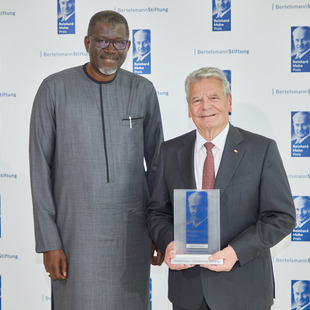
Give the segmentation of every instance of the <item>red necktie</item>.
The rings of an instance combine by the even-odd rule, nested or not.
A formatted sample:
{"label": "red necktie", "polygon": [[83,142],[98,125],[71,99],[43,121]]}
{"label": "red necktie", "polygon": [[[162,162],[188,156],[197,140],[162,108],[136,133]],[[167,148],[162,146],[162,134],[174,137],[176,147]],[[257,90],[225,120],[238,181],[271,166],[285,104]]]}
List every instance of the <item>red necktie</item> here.
{"label": "red necktie", "polygon": [[207,151],[207,155],[204,163],[203,172],[202,189],[213,189],[215,181],[215,177],[214,160],[212,149],[214,146],[214,144],[210,142],[208,142],[203,145],[206,147]]}

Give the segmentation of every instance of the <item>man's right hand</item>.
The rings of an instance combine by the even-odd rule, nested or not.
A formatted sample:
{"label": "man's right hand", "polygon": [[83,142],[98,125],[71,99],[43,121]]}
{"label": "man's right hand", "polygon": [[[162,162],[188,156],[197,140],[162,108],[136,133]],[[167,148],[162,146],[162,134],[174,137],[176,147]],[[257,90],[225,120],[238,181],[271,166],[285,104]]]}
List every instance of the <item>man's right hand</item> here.
{"label": "man's right hand", "polygon": [[191,268],[195,266],[196,265],[182,264],[172,264],[171,261],[172,258],[175,258],[176,254],[174,248],[174,242],[170,242],[167,247],[165,252],[165,256],[164,260],[166,264],[170,269],[175,270],[182,270]]}
{"label": "man's right hand", "polygon": [[51,251],[48,251],[43,253],[43,260],[46,271],[48,273],[52,280],[66,280],[67,278],[67,261],[66,256],[63,250],[55,250]]}

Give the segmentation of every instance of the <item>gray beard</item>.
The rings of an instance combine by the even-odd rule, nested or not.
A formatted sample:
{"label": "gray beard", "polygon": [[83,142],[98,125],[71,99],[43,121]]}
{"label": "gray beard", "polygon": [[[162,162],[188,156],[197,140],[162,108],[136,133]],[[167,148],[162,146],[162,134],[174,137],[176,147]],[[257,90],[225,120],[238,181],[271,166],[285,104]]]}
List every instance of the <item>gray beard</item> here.
{"label": "gray beard", "polygon": [[99,70],[102,74],[106,75],[110,76],[108,75],[112,75],[118,70],[116,69],[107,69],[99,68]]}

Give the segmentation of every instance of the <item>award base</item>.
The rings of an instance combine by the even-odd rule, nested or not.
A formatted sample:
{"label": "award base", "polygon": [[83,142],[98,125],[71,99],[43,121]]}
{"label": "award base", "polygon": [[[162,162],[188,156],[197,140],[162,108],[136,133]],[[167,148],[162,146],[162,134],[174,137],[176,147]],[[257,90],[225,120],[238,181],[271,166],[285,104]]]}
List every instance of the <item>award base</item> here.
{"label": "award base", "polygon": [[193,264],[197,265],[204,264],[216,265],[223,264],[223,259],[221,259],[214,261],[209,261],[208,258],[212,255],[200,254],[177,254],[175,258],[173,259],[171,259],[171,263],[174,264]]}

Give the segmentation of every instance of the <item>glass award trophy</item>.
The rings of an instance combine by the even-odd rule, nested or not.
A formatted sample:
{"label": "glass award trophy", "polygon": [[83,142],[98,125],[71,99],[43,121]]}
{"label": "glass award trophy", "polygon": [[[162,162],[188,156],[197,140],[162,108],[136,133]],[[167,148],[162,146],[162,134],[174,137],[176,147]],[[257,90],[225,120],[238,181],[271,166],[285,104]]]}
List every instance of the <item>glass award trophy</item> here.
{"label": "glass award trophy", "polygon": [[211,262],[207,259],[210,255],[220,250],[220,194],[218,189],[201,190],[174,189],[174,237],[176,257],[172,260],[172,264],[223,264],[222,260]]}

